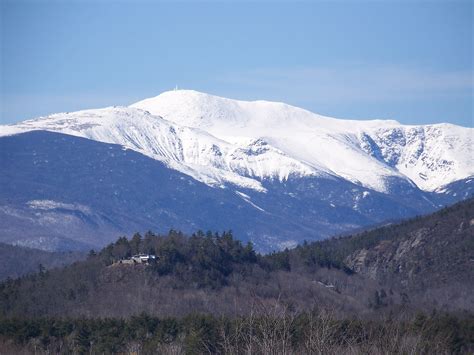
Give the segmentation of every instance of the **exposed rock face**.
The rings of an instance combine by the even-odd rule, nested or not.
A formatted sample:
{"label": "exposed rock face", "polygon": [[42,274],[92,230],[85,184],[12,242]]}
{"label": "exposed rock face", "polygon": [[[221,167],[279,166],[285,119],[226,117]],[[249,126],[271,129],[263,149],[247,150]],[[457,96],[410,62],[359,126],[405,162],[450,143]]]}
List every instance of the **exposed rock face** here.
{"label": "exposed rock face", "polygon": [[[407,291],[412,299],[438,299],[440,303],[456,302],[459,308],[472,309],[474,302],[469,292],[474,292],[474,223],[474,200],[470,200],[465,210],[437,214],[423,220],[417,219],[397,227],[385,227],[386,239],[382,238],[368,247],[355,251],[345,259],[346,264],[357,273],[378,281],[390,288],[396,288]],[[425,292],[429,288],[429,294]]]}

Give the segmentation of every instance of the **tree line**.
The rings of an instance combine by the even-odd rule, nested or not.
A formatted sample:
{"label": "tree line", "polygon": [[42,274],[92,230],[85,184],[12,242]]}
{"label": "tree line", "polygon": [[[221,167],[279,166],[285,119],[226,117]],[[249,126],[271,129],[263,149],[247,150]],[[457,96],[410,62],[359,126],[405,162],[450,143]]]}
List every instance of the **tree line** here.
{"label": "tree line", "polygon": [[389,318],[377,321],[354,319],[337,319],[330,312],[316,309],[308,312],[293,312],[287,307],[276,303],[269,306],[254,305],[254,311],[243,317],[214,316],[206,314],[190,314],[181,318],[158,318],[143,314],[124,319],[110,318],[100,319],[40,318],[32,320],[18,319],[0,319],[0,350],[4,353],[23,353],[46,354],[60,353],[81,354],[109,354],[116,353],[139,354],[321,354],[361,353],[368,354],[468,353],[474,349],[474,317],[460,318],[446,314],[418,314],[413,318],[402,320]]}

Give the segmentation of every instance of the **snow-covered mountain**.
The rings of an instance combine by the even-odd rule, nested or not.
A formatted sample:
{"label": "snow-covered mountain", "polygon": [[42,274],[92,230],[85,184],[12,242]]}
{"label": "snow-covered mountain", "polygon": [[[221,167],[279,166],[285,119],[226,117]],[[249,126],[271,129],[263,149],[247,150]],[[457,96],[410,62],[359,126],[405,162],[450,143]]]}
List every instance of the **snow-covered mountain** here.
{"label": "snow-covered mountain", "polygon": [[[304,239],[313,239],[393,218],[401,218],[430,211],[448,202],[471,196],[474,171],[473,137],[474,129],[445,124],[409,126],[386,120],[357,121],[324,117],[299,108],[280,103],[261,101],[249,102],[232,100],[188,90],[169,91],[126,107],[114,107],[57,114],[0,127],[0,138],[5,146],[1,164],[7,173],[2,176],[0,195],[0,212],[14,224],[20,214],[23,224],[40,216],[47,221],[52,211],[65,210],[56,206],[84,206],[88,213],[74,211],[74,227],[79,236],[84,221],[89,218],[87,233],[93,235],[94,225],[107,226],[107,233],[129,232],[141,225],[157,228],[237,228],[245,239],[251,239],[265,249],[291,245]],[[164,213],[149,214],[149,219],[140,218],[138,195],[146,198],[142,191],[119,202],[133,207],[119,213],[115,222],[110,222],[106,216],[116,205],[98,205],[76,194],[70,195],[58,179],[41,194],[23,187],[12,194],[6,189],[15,189],[15,179],[34,183],[35,172],[23,176],[9,170],[33,170],[38,168],[35,155],[43,150],[38,136],[32,136],[36,143],[30,147],[31,159],[25,159],[18,144],[27,138],[13,138],[31,131],[48,131],[62,134],[63,140],[82,148],[74,155],[90,149],[89,145],[67,137],[75,136],[106,144],[116,144],[151,159],[143,162],[141,169],[161,169],[151,163],[157,161],[169,169],[186,176],[186,190],[192,200],[213,201],[208,207],[210,211],[243,209],[241,219],[234,218],[230,212],[223,215],[218,223],[207,223],[199,210],[184,215],[170,207],[166,207],[167,223],[156,222]],[[45,160],[71,160],[71,155],[52,149],[50,139],[59,144],[58,136],[44,135]],[[112,145],[96,150],[113,152],[114,165],[127,166],[123,159],[129,159]],[[150,179],[141,188],[149,191],[161,187],[163,182]],[[134,189],[130,181],[118,183],[112,180],[112,186],[129,191]],[[81,165],[58,164],[57,170],[79,170]],[[105,167],[104,161],[97,158],[90,174]],[[75,189],[86,194],[91,185],[92,177],[87,187],[79,181]],[[128,220],[128,227],[119,222],[122,215],[136,216]],[[51,209],[39,208],[35,201],[47,201]],[[47,183],[52,179],[50,172],[41,170]],[[97,171],[96,178],[102,181],[107,172]],[[62,226],[55,229],[57,236],[70,227]],[[167,201],[176,192],[167,186]],[[111,196],[115,196],[115,190],[108,190]],[[91,243],[92,237],[81,242]],[[22,160],[16,166],[15,159]],[[252,225],[244,223],[252,219]],[[7,228],[10,238],[12,229]]]}
{"label": "snow-covered mountain", "polygon": [[474,175],[473,129],[446,124],[419,126],[406,126],[393,121],[374,120],[370,121],[343,120],[325,117],[286,104],[262,101],[249,102],[232,100],[188,90],[166,92],[154,98],[144,100],[127,107],[118,107],[57,114],[26,121],[10,126],[0,127],[0,135],[33,130],[48,130],[87,138],[102,142],[119,144],[166,163],[169,167],[178,170],[212,186],[220,186],[230,183],[264,192],[261,181],[267,179],[284,181],[293,176],[336,176],[381,192],[389,192],[387,182],[391,177],[415,183],[422,190],[433,191],[443,185]]}
{"label": "snow-covered mountain", "polygon": [[[288,156],[308,165],[316,171],[334,174],[380,191],[387,190],[383,179],[388,176],[405,177],[412,180],[421,189],[431,191],[442,185],[464,178],[474,174],[474,161],[473,146],[474,129],[447,124],[440,124],[420,126],[406,126],[390,120],[374,120],[368,121],[335,119],[318,115],[302,109],[281,103],[261,101],[249,102],[226,99],[193,91],[182,90],[166,92],[156,97],[141,101],[131,106],[142,109],[176,123],[204,130],[213,135],[226,141],[239,144],[249,139],[265,141]],[[294,172],[307,173],[295,168]],[[278,176],[286,177],[285,173]]]}

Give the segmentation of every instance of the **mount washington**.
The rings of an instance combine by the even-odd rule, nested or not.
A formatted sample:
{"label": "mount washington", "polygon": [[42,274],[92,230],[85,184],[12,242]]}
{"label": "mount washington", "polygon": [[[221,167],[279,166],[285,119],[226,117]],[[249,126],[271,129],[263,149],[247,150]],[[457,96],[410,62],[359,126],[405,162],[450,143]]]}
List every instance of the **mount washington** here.
{"label": "mount washington", "polygon": [[188,90],[176,90],[124,107],[114,107],[55,114],[0,127],[0,242],[53,250],[83,249],[102,246],[120,235],[152,230],[160,233],[175,228],[189,233],[198,230],[233,230],[236,237],[253,243],[261,252],[290,247],[305,240],[315,240],[377,224],[427,213],[473,195],[474,179],[473,129],[447,124],[409,126],[390,120],[344,120],[326,117],[287,104],[263,101],[237,101]]}

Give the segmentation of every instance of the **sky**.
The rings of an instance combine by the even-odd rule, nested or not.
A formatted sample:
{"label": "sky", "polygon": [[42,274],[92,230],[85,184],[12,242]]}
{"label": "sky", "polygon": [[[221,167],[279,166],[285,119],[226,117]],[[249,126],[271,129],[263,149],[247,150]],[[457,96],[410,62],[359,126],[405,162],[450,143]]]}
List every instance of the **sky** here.
{"label": "sky", "polygon": [[421,124],[445,122],[474,127],[473,81],[473,2],[457,0],[419,1],[354,1],[229,1],[82,1],[0,0],[1,20],[0,124],[10,123],[51,113],[129,104],[174,88],[192,89],[235,99],[281,101],[332,117],[359,119],[394,119],[405,124]]}

